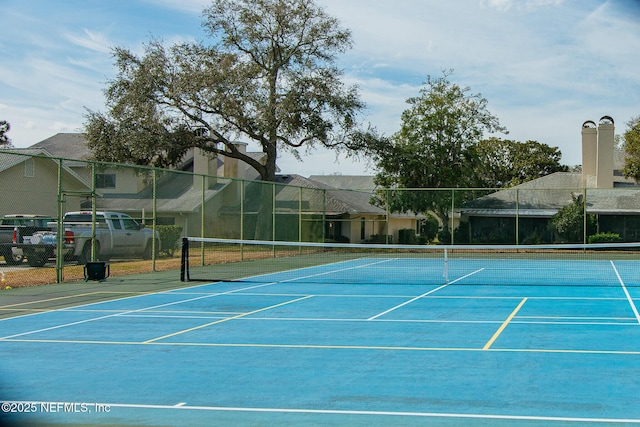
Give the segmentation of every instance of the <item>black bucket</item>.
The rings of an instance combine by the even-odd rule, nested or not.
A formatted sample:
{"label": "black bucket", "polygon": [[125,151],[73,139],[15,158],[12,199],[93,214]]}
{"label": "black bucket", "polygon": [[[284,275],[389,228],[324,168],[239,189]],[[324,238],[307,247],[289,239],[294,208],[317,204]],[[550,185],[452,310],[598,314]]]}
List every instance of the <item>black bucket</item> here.
{"label": "black bucket", "polygon": [[95,261],[93,262],[87,262],[84,268],[84,273],[85,281],[92,280],[100,281],[104,281],[109,276],[110,272],[110,265],[103,261]]}

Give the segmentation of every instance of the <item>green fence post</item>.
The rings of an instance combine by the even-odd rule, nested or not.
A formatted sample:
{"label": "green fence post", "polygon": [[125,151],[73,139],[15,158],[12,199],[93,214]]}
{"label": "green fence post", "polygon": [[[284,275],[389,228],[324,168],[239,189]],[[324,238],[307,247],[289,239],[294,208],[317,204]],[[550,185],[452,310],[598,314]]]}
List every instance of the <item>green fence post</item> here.
{"label": "green fence post", "polygon": [[[244,240],[244,222],[245,210],[244,206],[245,202],[245,180],[239,180],[241,189],[240,194],[240,216],[241,214],[240,223],[240,236],[241,240]],[[244,245],[241,245],[241,260],[244,260]]]}
{"label": "green fence post", "polygon": [[90,254],[91,261],[94,261],[96,257],[95,249],[96,245],[96,182],[96,166],[95,162],[91,162],[91,167],[92,174],[91,191],[92,218],[91,237],[91,256]]}
{"label": "green fence post", "polygon": [[515,223],[515,233],[516,231],[515,241],[516,245],[519,245],[519,189],[516,189],[516,202]]}
{"label": "green fence post", "polygon": [[388,238],[389,240],[389,215],[390,217],[389,210],[389,189],[386,189],[385,194],[385,231],[384,229],[385,235],[385,243],[387,244],[389,243]]}
{"label": "green fence post", "polygon": [[[272,182],[270,184],[272,188],[272,241],[276,241],[276,217],[277,213],[276,198],[276,183]],[[275,246],[274,249],[275,251]]]}
{"label": "green fence post", "polygon": [[201,211],[200,220],[201,234],[200,234],[202,238],[206,237],[205,234],[205,222],[206,224],[205,217],[206,189],[207,180],[204,174],[201,178]]}
{"label": "green fence post", "polygon": [[157,169],[153,168],[153,180],[152,213],[152,233],[153,237],[152,242],[152,271],[156,271],[156,260],[158,253],[158,246],[155,238],[157,227]]}
{"label": "green fence post", "polygon": [[327,201],[326,198],[327,196],[326,189],[322,189],[323,198],[322,199],[322,232],[321,237],[322,235],[322,242],[326,242],[326,205]]}
{"label": "green fence post", "polygon": [[58,171],[57,184],[58,190],[57,217],[56,232],[57,230],[56,238],[57,242],[56,249],[56,283],[60,283],[64,281],[63,264],[63,255],[64,233],[63,225],[62,221],[64,196],[62,188],[63,160],[58,158]]}
{"label": "green fence post", "polygon": [[240,199],[240,240],[244,240],[245,233],[244,235],[245,209],[245,180],[240,180],[235,182],[240,184],[240,196],[239,194]]}
{"label": "green fence post", "polygon": [[587,201],[586,196],[587,198],[586,188],[583,188],[583,244],[586,244],[588,241],[588,232],[587,228],[588,224],[587,209]]}
{"label": "green fence post", "polygon": [[451,208],[450,235],[450,241],[451,245],[454,245],[454,231],[455,209],[455,189],[452,189],[451,200]]}

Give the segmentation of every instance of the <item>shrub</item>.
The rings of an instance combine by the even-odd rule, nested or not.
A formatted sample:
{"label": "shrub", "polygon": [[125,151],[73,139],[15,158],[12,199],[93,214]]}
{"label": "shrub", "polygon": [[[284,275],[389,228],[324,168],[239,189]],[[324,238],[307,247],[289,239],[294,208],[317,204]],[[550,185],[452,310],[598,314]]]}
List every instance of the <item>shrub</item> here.
{"label": "shrub", "polygon": [[454,243],[459,244],[466,244],[470,243],[470,236],[471,232],[470,227],[470,223],[467,221],[462,221],[459,225],[454,231]]}
{"label": "shrub", "polygon": [[156,228],[159,233],[160,237],[161,253],[168,256],[173,257],[176,250],[180,249],[180,242],[181,234],[183,229],[181,226],[171,225],[158,225]]}
{"label": "shrub", "polygon": [[600,243],[617,243],[623,241],[619,234],[615,233],[608,232],[604,233],[602,232],[589,236],[588,241],[589,244]]}
{"label": "shrub", "polygon": [[371,235],[369,239],[365,242],[367,243],[378,244],[393,243],[393,236],[391,235],[388,236],[383,234],[377,234],[375,235]]}
{"label": "shrub", "polygon": [[437,233],[437,237],[439,245],[440,244],[447,245],[451,244],[451,233],[448,227],[445,227]]}
{"label": "shrub", "polygon": [[328,239],[328,238],[323,241],[326,243],[350,243],[350,239],[348,237],[344,236],[338,236],[334,239]]}
{"label": "shrub", "polygon": [[439,228],[439,224],[437,219],[430,215],[427,215],[425,219],[421,221],[420,226],[420,236],[422,240],[426,241],[427,243],[431,243],[437,236]]}
{"label": "shrub", "polygon": [[416,244],[417,240],[415,231],[412,229],[400,229],[398,232],[398,240],[400,244]]}

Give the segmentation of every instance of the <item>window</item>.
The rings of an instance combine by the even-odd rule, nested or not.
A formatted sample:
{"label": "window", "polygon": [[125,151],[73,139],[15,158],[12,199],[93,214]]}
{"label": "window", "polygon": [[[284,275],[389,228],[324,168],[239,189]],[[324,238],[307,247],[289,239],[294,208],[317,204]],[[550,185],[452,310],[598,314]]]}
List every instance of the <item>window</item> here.
{"label": "window", "polygon": [[156,217],[157,225],[175,225],[175,218],[173,217]]}
{"label": "window", "polygon": [[133,219],[129,217],[124,217],[123,215],[122,220],[124,224],[124,228],[128,230],[139,230],[140,228],[139,224]]}
{"label": "window", "polygon": [[107,189],[112,189],[116,188],[116,174],[96,174],[96,188]]}
{"label": "window", "polygon": [[113,228],[116,229],[122,229],[120,218],[116,215],[110,215],[110,219],[112,220]]}
{"label": "window", "polygon": [[24,161],[24,176],[27,177],[34,177],[35,175],[35,169],[34,162],[32,158],[30,158]]}

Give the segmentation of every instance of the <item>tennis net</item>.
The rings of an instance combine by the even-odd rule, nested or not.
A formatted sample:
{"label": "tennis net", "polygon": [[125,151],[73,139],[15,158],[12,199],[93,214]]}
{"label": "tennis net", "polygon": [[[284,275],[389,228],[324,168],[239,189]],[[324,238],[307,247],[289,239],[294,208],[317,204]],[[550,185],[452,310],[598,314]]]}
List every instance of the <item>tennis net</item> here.
{"label": "tennis net", "polygon": [[447,284],[473,285],[552,286],[640,286],[640,243],[553,245],[399,245],[318,243],[240,240],[188,237],[183,239],[182,252],[181,281],[196,281],[312,282],[332,284],[436,285]]}

